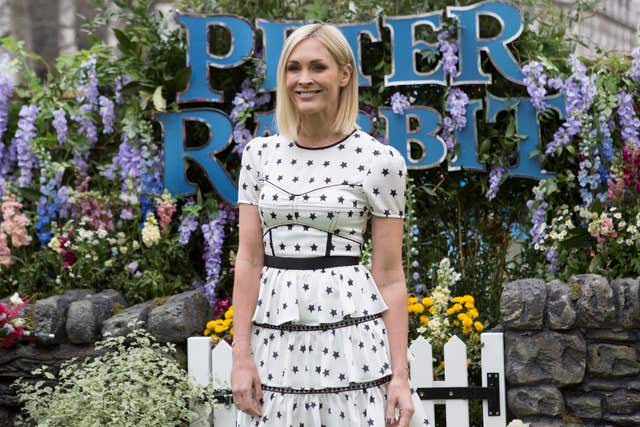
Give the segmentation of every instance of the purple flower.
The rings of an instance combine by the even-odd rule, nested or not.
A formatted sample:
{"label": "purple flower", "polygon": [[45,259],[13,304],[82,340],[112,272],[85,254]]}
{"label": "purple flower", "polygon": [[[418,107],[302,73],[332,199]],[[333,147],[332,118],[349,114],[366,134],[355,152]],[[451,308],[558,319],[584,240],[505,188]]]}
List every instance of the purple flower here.
{"label": "purple flower", "polygon": [[191,234],[198,228],[199,224],[195,215],[191,214],[187,214],[189,215],[184,216],[179,227],[179,243],[184,246],[189,242]]}
{"label": "purple flower", "polygon": [[547,145],[545,151],[546,155],[554,156],[559,148],[566,145],[577,135],[582,131],[583,123],[583,115],[590,109],[597,92],[595,84],[596,75],[586,76],[586,68],[573,54],[568,61],[572,69],[572,73],[566,81],[562,90],[565,94],[567,102],[566,105],[567,119],[555,133],[552,140]]}
{"label": "purple flower", "polygon": [[115,94],[114,99],[116,104],[119,105],[123,103],[122,93],[122,89],[123,85],[126,85],[130,80],[129,76],[118,76],[115,80]]}
{"label": "purple flower", "polygon": [[411,105],[407,97],[399,92],[395,92],[391,98],[391,103],[392,109],[395,114],[404,114],[404,110],[410,107]]}
{"label": "purple flower", "polygon": [[99,94],[98,89],[98,81],[96,67],[96,60],[94,55],[91,55],[88,60],[81,64],[81,70],[82,76],[81,87],[82,95],[78,98],[78,102],[87,104],[93,107],[97,106]]}
{"label": "purple flower", "polygon": [[[9,77],[9,73],[5,70],[7,64],[9,60],[8,54],[0,55],[0,147],[2,144],[1,140],[5,131],[6,131],[8,122],[8,102],[13,94],[13,83]],[[0,156],[2,156],[1,152]]]}
{"label": "purple flower", "polygon": [[57,191],[57,199],[59,202],[59,209],[58,214],[61,219],[68,219],[71,215],[72,210],[73,206],[70,200],[70,187],[63,185]]}
{"label": "purple flower", "polygon": [[466,127],[466,107],[469,103],[469,99],[466,93],[460,89],[454,88],[449,93],[446,100],[446,110],[449,114],[444,117],[441,136],[444,140],[449,152],[453,152],[455,148],[456,136],[456,131]]}
{"label": "purple flower", "polygon": [[489,189],[485,195],[485,196],[489,201],[495,198],[498,192],[500,183],[502,178],[506,174],[506,169],[500,165],[499,167],[495,168],[490,171],[489,182]]}
{"label": "purple flower", "polygon": [[206,282],[199,290],[206,295],[212,307],[215,303],[215,289],[220,278],[221,266],[222,262],[221,258],[225,235],[224,228],[229,220],[228,209],[223,208],[218,211],[218,214],[210,217],[210,222],[201,226],[204,238],[204,251],[203,258],[205,262]]}
{"label": "purple flower", "polygon": [[544,198],[544,193],[540,190],[534,190],[535,196],[535,200],[529,200],[526,204],[530,211],[533,209],[532,216],[532,227],[529,232],[531,239],[531,245],[542,244],[543,241],[546,235],[546,225],[545,218],[548,205]]}
{"label": "purple flower", "polygon": [[618,100],[618,106],[617,111],[621,129],[621,136],[625,146],[635,145],[636,147],[640,147],[639,130],[640,132],[640,120],[636,115],[634,107],[634,100],[633,95],[624,91],[620,91],[617,96]]}
{"label": "purple flower", "polygon": [[18,182],[19,187],[24,188],[30,186],[33,176],[33,169],[38,168],[38,162],[31,148],[31,143],[36,134],[36,129],[35,124],[39,111],[37,105],[23,105],[20,111],[19,116],[18,128],[11,145],[14,146],[17,158],[17,163],[20,169],[20,175]]}
{"label": "purple flower", "polygon": [[100,114],[102,119],[103,127],[103,134],[110,134],[113,132],[114,128],[113,129],[115,119],[114,106],[113,102],[104,96],[100,96],[99,100],[100,110]]}
{"label": "purple flower", "polygon": [[455,27],[451,26],[439,32],[437,36],[438,44],[438,49],[442,54],[443,69],[445,74],[445,79],[449,76],[453,77],[457,75],[457,67],[459,60],[457,55],[458,49],[457,41],[451,41],[452,34],[455,30]]}
{"label": "purple flower", "polygon": [[638,82],[640,79],[640,47],[638,47],[633,50],[631,54],[632,58],[631,64],[631,68],[628,74],[630,78],[631,78],[633,82]]}
{"label": "purple flower", "polygon": [[547,83],[547,77],[544,71],[544,65],[540,62],[536,61],[532,61],[523,67],[522,71],[525,77],[524,79],[524,83],[529,94],[533,105],[536,110],[541,113],[546,111],[545,97],[547,93],[545,86]]}
{"label": "purple flower", "polygon": [[52,124],[57,134],[57,138],[60,145],[65,145],[68,129],[67,125],[66,112],[62,107],[58,109],[53,111],[53,115],[54,119],[53,118]]}

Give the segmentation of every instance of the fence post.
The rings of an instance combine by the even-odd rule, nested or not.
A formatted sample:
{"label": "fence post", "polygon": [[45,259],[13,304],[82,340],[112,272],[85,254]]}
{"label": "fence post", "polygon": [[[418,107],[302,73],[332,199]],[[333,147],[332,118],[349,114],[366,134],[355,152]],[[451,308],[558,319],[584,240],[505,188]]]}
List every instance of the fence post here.
{"label": "fence post", "polygon": [[[444,368],[445,374],[445,382],[447,387],[468,387],[467,360],[467,351],[466,346],[462,340],[455,335],[444,345],[444,358],[445,364]],[[469,426],[469,409],[468,400],[462,399],[446,400],[446,418],[447,426]]]}
{"label": "fence post", "polygon": [[[422,336],[420,336],[410,344],[410,351],[413,356],[410,360],[411,376],[411,385],[416,388],[427,388],[433,387],[433,364],[432,349],[431,344]],[[434,404],[433,400],[421,400],[427,418],[431,426],[435,426],[435,417]]]}
{"label": "fence post", "polygon": [[[230,390],[230,376],[232,364],[232,350],[230,345],[222,339],[210,353],[211,363],[211,379],[213,389],[219,389]],[[236,423],[236,408],[230,396],[226,403],[215,403],[213,411],[214,423],[215,427],[221,427],[234,426]]]}
{"label": "fence post", "polygon": [[504,360],[504,345],[502,333],[481,333],[481,340],[483,346],[481,352],[481,366],[482,386],[487,386],[487,373],[497,373],[499,376],[499,384],[500,390],[499,394],[500,414],[496,416],[488,413],[488,401],[483,401],[483,423],[484,427],[504,427],[506,424],[506,394],[505,383]]}
{"label": "fence post", "polygon": [[[211,365],[211,341],[209,337],[190,337],[187,341],[187,356],[188,374],[190,381],[194,384],[209,387],[210,383]],[[209,408],[205,405],[200,405],[194,408],[201,418],[193,421],[190,425],[192,427],[210,427],[210,417]]]}

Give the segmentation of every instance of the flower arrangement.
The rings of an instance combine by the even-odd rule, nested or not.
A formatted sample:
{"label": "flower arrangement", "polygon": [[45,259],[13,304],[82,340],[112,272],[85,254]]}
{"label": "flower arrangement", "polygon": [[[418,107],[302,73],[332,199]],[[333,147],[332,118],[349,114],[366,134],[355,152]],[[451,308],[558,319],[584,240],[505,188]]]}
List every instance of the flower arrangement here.
{"label": "flower arrangement", "polygon": [[9,306],[0,303],[0,348],[9,348],[16,344],[25,333],[27,321],[21,316],[21,312],[30,299],[22,300],[19,295],[16,293],[9,298]]}
{"label": "flower arrangement", "polygon": [[473,371],[479,369],[481,344],[479,335],[485,328],[484,324],[479,320],[479,313],[475,305],[475,299],[470,295],[452,297],[450,288],[460,279],[460,275],[451,266],[448,258],[443,258],[437,267],[437,285],[427,297],[409,296],[407,302],[407,309],[409,314],[410,330],[415,332],[415,336],[422,336],[429,340],[432,346],[435,358],[440,360],[436,365],[435,374],[439,375],[444,367],[443,354],[444,346],[452,336],[456,335],[465,342],[469,356],[468,363]]}
{"label": "flower arrangement", "polygon": [[233,327],[233,307],[230,303],[228,298],[223,300],[217,300],[215,304],[213,315],[216,318],[207,322],[203,335],[210,336],[214,343],[224,340],[231,344],[234,332]]}

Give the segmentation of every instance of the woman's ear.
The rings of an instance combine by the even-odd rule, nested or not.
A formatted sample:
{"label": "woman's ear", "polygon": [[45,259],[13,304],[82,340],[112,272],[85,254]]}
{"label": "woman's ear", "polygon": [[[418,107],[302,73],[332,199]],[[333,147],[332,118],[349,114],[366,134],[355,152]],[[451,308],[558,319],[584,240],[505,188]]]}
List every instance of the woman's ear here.
{"label": "woman's ear", "polygon": [[342,68],[340,76],[340,86],[343,87],[347,86],[351,78],[353,71],[351,64],[347,64]]}

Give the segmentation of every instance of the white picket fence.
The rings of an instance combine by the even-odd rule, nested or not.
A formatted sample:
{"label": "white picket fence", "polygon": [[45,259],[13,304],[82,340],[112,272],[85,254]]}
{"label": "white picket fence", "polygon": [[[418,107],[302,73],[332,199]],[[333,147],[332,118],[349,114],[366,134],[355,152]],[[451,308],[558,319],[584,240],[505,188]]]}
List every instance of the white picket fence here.
{"label": "white picket fence", "polygon": [[[506,427],[506,411],[503,338],[502,333],[482,333],[481,338],[482,346],[481,358],[482,386],[468,387],[467,360],[466,345],[456,336],[452,337],[444,347],[445,380],[436,382],[433,378],[432,361],[432,348],[428,341],[420,337],[411,344],[409,349],[414,358],[410,363],[412,385],[425,394],[431,393],[441,397],[433,400],[422,399],[422,402],[431,426],[435,426],[434,406],[439,404],[446,405],[446,427],[469,427],[469,401],[465,399],[456,399],[468,390],[479,392],[488,386],[488,378],[500,388],[497,394],[497,413],[490,411],[488,400],[483,400],[483,427]],[[214,389],[229,389],[229,382],[231,367],[231,348],[224,340],[212,348],[209,337],[193,337],[188,339],[188,371],[191,381],[196,384],[209,385]],[[209,414],[205,422],[191,423],[192,427],[227,427],[235,425],[236,409],[232,403],[214,405],[213,414]],[[201,411],[204,415],[206,410],[201,407]]]}

